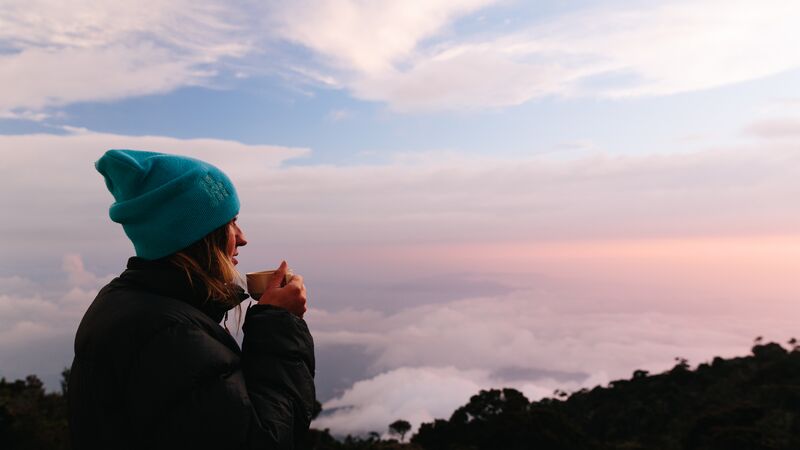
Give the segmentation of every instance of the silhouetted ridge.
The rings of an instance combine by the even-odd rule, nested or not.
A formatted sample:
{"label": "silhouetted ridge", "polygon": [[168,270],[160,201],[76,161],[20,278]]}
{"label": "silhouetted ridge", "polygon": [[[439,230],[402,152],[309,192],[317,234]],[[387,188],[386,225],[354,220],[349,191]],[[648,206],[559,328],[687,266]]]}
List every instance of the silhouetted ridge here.
{"label": "silhouetted ridge", "polygon": [[644,371],[635,371],[632,379],[612,381],[609,386],[576,392],[563,399],[551,398],[529,403],[521,393],[512,389],[481,391],[448,419],[422,425],[411,441],[426,450],[471,449],[698,449],[742,450],[747,449],[800,449],[800,353],[795,346],[790,353],[776,343],[753,346],[753,356],[730,359],[715,358],[711,364],[701,364],[692,371],[685,360],[680,359],[674,368],[662,374],[649,375]]}
{"label": "silhouetted ridge", "polygon": [[[381,439],[376,431],[362,438],[349,436],[343,441],[335,440],[327,430],[312,430],[302,448],[321,450],[352,450],[356,449],[493,450],[537,449],[550,450],[630,450],[634,449],[671,450],[800,450],[800,351],[794,338],[789,352],[776,343],[754,345],[751,356],[729,359],[716,358],[692,370],[686,360],[677,358],[677,364],[667,372],[653,375],[641,370],[635,371],[631,379],[613,381],[607,386],[568,394],[557,390],[554,397],[531,403],[520,391],[506,388],[481,391],[453,413],[449,419],[423,424],[408,443]],[[61,393],[45,393],[42,383],[35,375],[12,382],[0,378],[0,449],[68,449],[65,391],[69,371],[64,371]],[[388,427],[392,433],[406,439],[406,421],[399,418]]]}

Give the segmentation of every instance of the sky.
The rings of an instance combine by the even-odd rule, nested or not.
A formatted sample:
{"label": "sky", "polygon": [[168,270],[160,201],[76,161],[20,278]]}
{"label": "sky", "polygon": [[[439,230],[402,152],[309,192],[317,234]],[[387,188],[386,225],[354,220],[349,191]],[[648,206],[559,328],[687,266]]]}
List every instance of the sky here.
{"label": "sky", "polygon": [[215,164],[233,178],[242,202],[239,222],[250,241],[239,256],[241,272],[274,268],[283,259],[306,280],[310,309],[306,317],[316,342],[318,395],[325,409],[315,425],[338,434],[387,431],[388,424],[401,417],[414,424],[447,417],[481,389],[510,386],[535,399],[629,377],[634,370],[667,371],[679,356],[695,366],[716,356],[746,355],[756,335],[783,343],[798,334],[800,261],[800,5],[795,1],[592,1],[436,0],[414,1],[303,0],[294,2],[187,0],[96,1],[0,0],[0,323],[0,376],[13,379],[35,372],[56,390],[60,371],[71,363],[75,329],[98,289],[122,271],[134,248],[107,215],[112,199],[92,164],[110,147],[188,154]]}

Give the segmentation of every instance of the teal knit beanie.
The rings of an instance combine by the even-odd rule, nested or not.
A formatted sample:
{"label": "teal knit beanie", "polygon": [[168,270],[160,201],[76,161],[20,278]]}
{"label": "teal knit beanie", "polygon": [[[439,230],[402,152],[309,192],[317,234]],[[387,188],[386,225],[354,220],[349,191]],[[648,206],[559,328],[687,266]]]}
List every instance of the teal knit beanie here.
{"label": "teal knit beanie", "polygon": [[192,158],[153,152],[130,150],[108,150],[95,164],[96,169],[104,176],[106,185],[116,201],[109,207],[112,221],[122,224],[124,231],[132,242],[139,257],[150,260],[157,259],[174,253],[196,242],[231,220],[238,214],[240,205],[235,189],[229,178],[217,168],[205,162]]}

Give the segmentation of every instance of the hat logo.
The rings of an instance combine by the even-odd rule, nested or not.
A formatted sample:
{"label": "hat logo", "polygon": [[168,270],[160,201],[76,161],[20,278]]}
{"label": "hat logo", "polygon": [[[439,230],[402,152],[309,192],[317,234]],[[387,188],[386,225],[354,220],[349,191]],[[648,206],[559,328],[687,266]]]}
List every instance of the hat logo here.
{"label": "hat logo", "polygon": [[222,203],[229,194],[223,183],[212,178],[210,174],[206,174],[200,181],[201,186],[208,194],[211,200],[211,205],[215,207]]}

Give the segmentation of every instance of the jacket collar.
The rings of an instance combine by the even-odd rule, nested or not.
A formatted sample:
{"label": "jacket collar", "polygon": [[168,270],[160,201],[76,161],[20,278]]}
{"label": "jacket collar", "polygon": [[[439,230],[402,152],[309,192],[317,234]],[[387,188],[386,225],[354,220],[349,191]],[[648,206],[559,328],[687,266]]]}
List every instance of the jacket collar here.
{"label": "jacket collar", "polygon": [[[207,298],[207,292],[199,280],[193,279],[191,283],[186,274],[176,266],[163,259],[153,260],[147,260],[137,257],[131,257],[128,261],[126,270],[121,274],[120,278],[138,285],[151,292],[183,301],[193,306],[203,312],[216,323],[221,322],[225,314],[232,307],[217,300]],[[249,297],[239,286],[239,303]]]}

